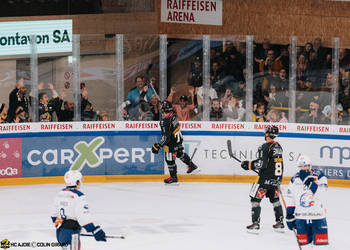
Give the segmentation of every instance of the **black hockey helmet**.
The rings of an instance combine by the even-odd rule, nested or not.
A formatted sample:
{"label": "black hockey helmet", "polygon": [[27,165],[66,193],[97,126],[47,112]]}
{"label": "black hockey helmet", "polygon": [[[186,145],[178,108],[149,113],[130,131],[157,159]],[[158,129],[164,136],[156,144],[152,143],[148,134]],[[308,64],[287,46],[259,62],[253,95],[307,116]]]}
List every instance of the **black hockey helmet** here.
{"label": "black hockey helmet", "polygon": [[265,132],[265,136],[267,136],[271,138],[272,139],[273,139],[278,136],[279,132],[279,130],[277,126],[273,125],[268,125],[267,127],[266,125]]}
{"label": "black hockey helmet", "polygon": [[167,113],[171,112],[172,111],[173,111],[172,103],[166,100],[164,100],[161,104],[161,111]]}

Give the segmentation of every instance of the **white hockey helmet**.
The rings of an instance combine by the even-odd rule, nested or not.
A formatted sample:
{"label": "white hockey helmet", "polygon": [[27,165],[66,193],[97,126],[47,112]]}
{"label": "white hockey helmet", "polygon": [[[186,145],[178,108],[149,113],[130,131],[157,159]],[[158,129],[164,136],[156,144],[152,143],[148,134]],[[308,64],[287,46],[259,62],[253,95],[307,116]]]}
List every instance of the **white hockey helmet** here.
{"label": "white hockey helmet", "polygon": [[297,163],[299,168],[300,167],[307,165],[310,165],[311,168],[311,162],[310,158],[306,155],[300,155],[300,158],[299,156]]}
{"label": "white hockey helmet", "polygon": [[82,177],[83,179],[81,172],[76,170],[69,170],[69,171],[65,173],[64,178],[67,187],[68,186],[76,186],[78,180],[81,184],[82,182]]}

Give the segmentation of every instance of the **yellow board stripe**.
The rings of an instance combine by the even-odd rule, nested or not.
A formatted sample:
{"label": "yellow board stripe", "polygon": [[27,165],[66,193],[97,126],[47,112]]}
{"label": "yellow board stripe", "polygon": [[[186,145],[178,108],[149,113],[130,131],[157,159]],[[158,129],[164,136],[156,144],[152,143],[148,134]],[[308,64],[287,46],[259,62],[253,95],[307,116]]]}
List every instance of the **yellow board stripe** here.
{"label": "yellow board stripe", "polygon": [[[168,176],[162,175],[85,175],[82,183],[100,183],[123,182],[161,182]],[[256,182],[258,178],[257,176],[241,175],[179,175],[179,182],[211,182],[234,183],[251,183]],[[63,176],[56,176],[52,177],[34,177],[12,178],[0,178],[0,186],[21,185],[49,184],[64,184]],[[328,183],[330,187],[339,187],[350,188],[350,180],[329,179]],[[282,184],[288,184],[290,180],[290,177],[284,177]]]}

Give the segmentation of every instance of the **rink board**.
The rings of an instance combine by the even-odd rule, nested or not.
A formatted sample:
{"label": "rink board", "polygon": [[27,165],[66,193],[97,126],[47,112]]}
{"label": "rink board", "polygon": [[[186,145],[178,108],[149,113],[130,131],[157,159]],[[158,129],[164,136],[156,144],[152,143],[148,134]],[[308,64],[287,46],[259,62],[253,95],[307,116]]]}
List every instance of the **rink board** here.
{"label": "rink board", "polygon": [[[163,149],[157,155],[151,154],[151,148],[154,143],[160,140],[160,128],[158,122],[96,122],[84,123],[55,123],[45,124],[41,123],[0,125],[0,185],[14,185],[44,183],[61,183],[63,174],[70,168],[81,170],[86,182],[141,181],[161,181],[167,173]],[[255,178],[251,172],[242,170],[239,163],[229,157],[227,150],[227,140],[232,142],[234,154],[241,160],[251,160],[257,157],[258,146],[264,142],[264,127],[268,124],[253,123],[206,122],[185,122],[181,124],[184,137],[184,147],[185,151],[201,169],[200,174],[195,176],[186,176],[187,168],[181,161],[177,160],[179,174],[181,181],[236,182],[252,182]],[[306,154],[310,156],[314,168],[322,169],[330,180],[331,185],[350,187],[350,148],[348,144],[350,137],[350,127],[325,125],[285,124],[278,124],[281,133],[278,139],[284,150],[285,183],[297,171],[296,160],[300,154]]]}

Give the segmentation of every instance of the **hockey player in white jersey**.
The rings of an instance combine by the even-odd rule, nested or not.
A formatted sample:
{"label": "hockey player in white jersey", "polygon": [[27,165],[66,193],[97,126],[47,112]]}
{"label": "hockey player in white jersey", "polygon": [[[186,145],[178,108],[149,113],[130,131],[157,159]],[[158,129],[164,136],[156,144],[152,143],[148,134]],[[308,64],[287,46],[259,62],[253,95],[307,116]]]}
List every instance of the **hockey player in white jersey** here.
{"label": "hockey player in white jersey", "polygon": [[302,248],[303,249],[312,249],[315,245],[317,249],[322,248],[328,249],[328,231],[326,218],[325,197],[328,185],[326,176],[319,170],[315,170],[311,169],[311,161],[309,157],[305,155],[301,155],[298,160],[299,171],[292,177],[288,187],[287,197],[287,204],[286,219],[288,227],[291,230],[296,229],[298,241]]}
{"label": "hockey player in white jersey", "polygon": [[79,190],[82,183],[82,174],[78,171],[69,171],[65,173],[64,178],[66,184],[66,188],[62,189],[55,198],[54,205],[52,209],[51,217],[56,229],[56,235],[58,242],[68,246],[63,249],[80,250],[80,232],[83,227],[87,232],[91,232],[96,241],[106,241],[105,233],[99,226],[95,226],[92,221],[85,195],[81,192]]}

